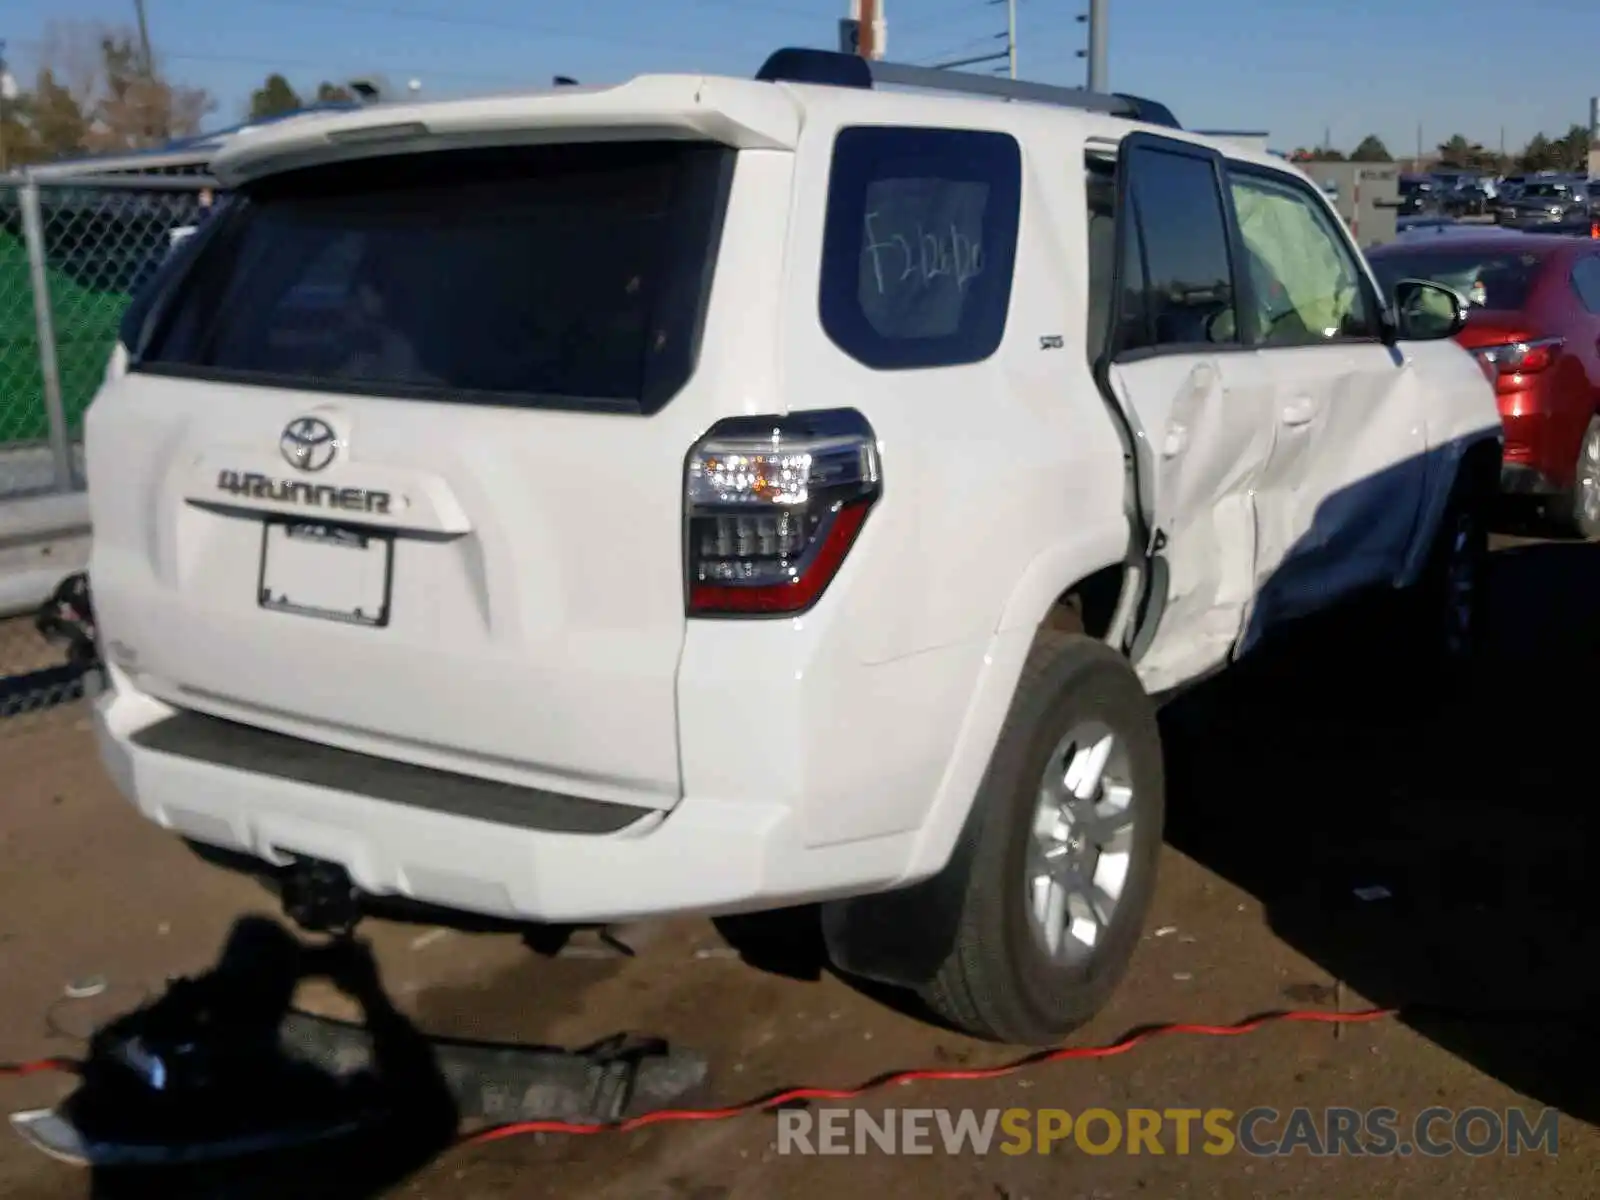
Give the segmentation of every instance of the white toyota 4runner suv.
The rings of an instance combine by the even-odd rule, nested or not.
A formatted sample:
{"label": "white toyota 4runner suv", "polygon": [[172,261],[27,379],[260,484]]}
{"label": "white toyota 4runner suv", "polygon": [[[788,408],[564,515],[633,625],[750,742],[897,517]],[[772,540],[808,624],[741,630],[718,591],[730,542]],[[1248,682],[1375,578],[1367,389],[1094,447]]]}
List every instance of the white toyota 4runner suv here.
{"label": "white toyota 4runner suv", "polygon": [[1054,1041],[1103,1003],[1137,943],[1163,834],[1163,765],[1154,698],[1226,666],[1273,628],[1367,589],[1407,589],[1439,650],[1466,647],[1484,535],[1478,506],[1498,485],[1500,424],[1489,381],[1450,337],[1465,318],[1459,296],[1418,281],[1385,298],[1320,190],[1285,162],[1190,134],[1149,101],[902,68],[819,51],[780,51],[755,79],[648,75],[618,86],[366,109],[287,122],[236,140],[213,163],[230,201],[178,249],[134,306],[87,424],[93,597],[110,686],[96,699],[101,753],[118,784],[148,817],[194,841],[281,869],[341,867],[361,892],[530,922],[586,923],[820,903],[828,949],[842,972],[916,988],[940,1014],[972,1033],[1024,1044]]}

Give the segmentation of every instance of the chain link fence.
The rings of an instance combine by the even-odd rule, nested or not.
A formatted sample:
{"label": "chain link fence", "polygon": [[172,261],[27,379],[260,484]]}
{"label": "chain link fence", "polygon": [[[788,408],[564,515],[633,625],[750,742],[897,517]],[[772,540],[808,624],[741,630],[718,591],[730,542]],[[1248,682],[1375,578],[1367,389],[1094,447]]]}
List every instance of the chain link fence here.
{"label": "chain link fence", "polygon": [[82,478],[77,453],[83,415],[100,382],[126,306],[176,242],[208,213],[212,195],[203,178],[162,175],[66,175],[51,177],[27,176],[0,182],[0,502],[13,496],[74,489]]}
{"label": "chain link fence", "polygon": [[82,499],[81,435],[84,414],[99,387],[127,305],[177,243],[210,214],[214,200],[210,182],[195,162],[173,164],[88,162],[0,178],[0,739],[27,729],[47,710],[82,695],[88,665],[70,639],[42,634],[35,619],[41,602],[60,581],[83,567],[88,543],[87,508]]}

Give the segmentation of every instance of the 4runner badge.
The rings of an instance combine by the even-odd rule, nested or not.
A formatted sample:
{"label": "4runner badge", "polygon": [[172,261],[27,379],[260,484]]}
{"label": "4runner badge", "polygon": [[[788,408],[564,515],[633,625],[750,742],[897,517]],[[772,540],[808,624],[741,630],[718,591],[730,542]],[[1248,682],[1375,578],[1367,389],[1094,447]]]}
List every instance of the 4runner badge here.
{"label": "4runner badge", "polygon": [[393,499],[391,492],[363,488],[313,484],[302,480],[273,478],[261,473],[223,469],[218,473],[217,490],[236,497],[293,504],[309,508],[338,510],[347,512],[391,514]]}

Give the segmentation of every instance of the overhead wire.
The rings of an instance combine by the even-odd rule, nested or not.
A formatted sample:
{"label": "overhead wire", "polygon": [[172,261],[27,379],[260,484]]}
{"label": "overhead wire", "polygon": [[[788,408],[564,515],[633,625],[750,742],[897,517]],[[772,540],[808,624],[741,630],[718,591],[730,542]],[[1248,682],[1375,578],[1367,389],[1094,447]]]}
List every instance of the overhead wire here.
{"label": "overhead wire", "polygon": [[[582,29],[539,21],[526,21],[476,15],[453,10],[386,5],[357,4],[342,0],[256,0],[260,4],[326,13],[330,12],[378,18],[407,20],[464,28],[478,28],[503,32],[532,34],[543,38],[645,49],[668,49],[680,52],[697,53],[706,51],[706,45],[663,42],[659,38],[637,37]],[[764,11],[794,15],[795,10],[768,9]],[[699,0],[700,3],[720,3],[724,0]]]}

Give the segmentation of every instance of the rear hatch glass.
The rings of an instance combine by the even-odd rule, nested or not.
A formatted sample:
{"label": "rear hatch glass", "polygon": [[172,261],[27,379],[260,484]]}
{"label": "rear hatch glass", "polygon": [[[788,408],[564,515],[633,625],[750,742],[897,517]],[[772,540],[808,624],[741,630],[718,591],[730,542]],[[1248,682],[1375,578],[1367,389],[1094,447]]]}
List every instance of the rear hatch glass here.
{"label": "rear hatch glass", "polygon": [[692,373],[734,152],[702,143],[659,142],[572,144],[402,155],[294,171],[252,186],[205,230],[203,242],[151,303],[135,306],[124,332],[138,369],[274,386],[489,404],[651,412],[660,408]]}
{"label": "rear hatch glass", "polygon": [[1386,295],[1392,298],[1395,285],[1404,279],[1422,279],[1451,288],[1476,307],[1501,311],[1523,309],[1536,281],[1543,261],[1542,253],[1518,250],[1445,248],[1430,248],[1374,255],[1370,263]]}

